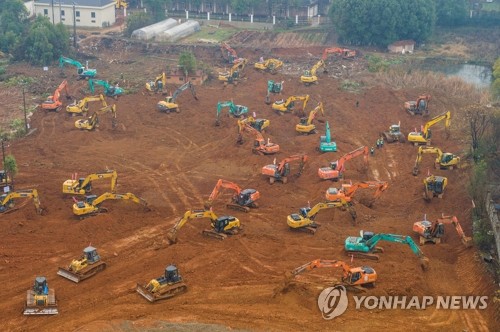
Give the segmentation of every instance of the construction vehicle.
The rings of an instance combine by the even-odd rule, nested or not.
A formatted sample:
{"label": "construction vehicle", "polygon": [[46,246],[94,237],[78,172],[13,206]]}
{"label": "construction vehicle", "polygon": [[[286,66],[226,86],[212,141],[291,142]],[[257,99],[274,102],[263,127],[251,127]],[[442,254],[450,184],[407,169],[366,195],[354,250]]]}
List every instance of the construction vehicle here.
{"label": "construction vehicle", "polygon": [[62,105],[62,101],[60,100],[61,92],[63,92],[64,90],[67,99],[71,99],[71,97],[68,92],[67,84],[67,80],[64,80],[58,87],[55,91],[53,95],[49,96],[41,105],[41,109],[48,111],[53,111],[57,112],[61,109]]}
{"label": "construction vehicle", "polygon": [[322,134],[320,137],[320,143],[318,148],[317,146],[317,150],[321,152],[336,152],[337,150],[337,146],[336,142],[332,140],[331,135],[329,123],[327,120],[326,124],[326,128],[324,137]]}
{"label": "construction vehicle", "polygon": [[356,220],[357,216],[355,211],[352,207],[351,204],[344,200],[341,199],[335,202],[321,202],[312,207],[303,207],[299,209],[299,213],[293,213],[287,216],[287,224],[291,229],[306,232],[314,235],[316,231],[320,224],[314,220],[318,212],[323,209],[334,208],[340,208],[349,210],[350,213],[353,220]]}
{"label": "construction vehicle", "polygon": [[97,80],[89,79],[88,83],[89,87],[91,93],[94,94],[95,91],[94,86],[97,85],[102,86],[104,89],[104,94],[109,97],[111,97],[115,99],[119,96],[123,94],[124,94],[124,90],[122,88],[118,87],[118,84],[114,85],[109,84],[109,82],[102,80]]}
{"label": "construction vehicle", "polygon": [[12,191],[0,195],[0,213],[8,213],[12,212],[16,210],[21,207],[14,208],[14,199],[21,198],[32,198],[33,200],[36,212],[41,215],[43,214],[45,210],[42,206],[39,199],[38,191],[35,189],[28,189],[24,190]]}
{"label": "construction vehicle", "polygon": [[73,259],[68,267],[59,267],[57,274],[76,283],[80,282],[93,276],[102,271],[107,267],[106,263],[102,261],[97,251],[97,249],[91,246],[89,246],[83,249],[83,255],[78,259]]}
{"label": "construction vehicle", "polygon": [[397,142],[404,143],[406,139],[405,134],[401,132],[400,125],[400,123],[396,124],[394,124],[390,126],[388,131],[382,132],[378,135],[381,137],[388,143],[392,143]]}
{"label": "construction vehicle", "polygon": [[163,89],[166,85],[166,76],[164,71],[163,73],[158,76],[153,80],[150,81],[145,84],[146,91],[153,93],[163,93]]}
{"label": "construction vehicle", "polygon": [[276,82],[272,80],[268,80],[267,87],[267,93],[265,103],[269,105],[270,104],[271,104],[270,94],[272,93],[274,94],[278,94],[282,92],[283,91],[283,87],[284,81],[278,82]]}
{"label": "construction vehicle", "polygon": [[77,102],[75,99],[75,102],[69,105],[67,105],[66,110],[71,116],[79,115],[83,115],[87,113],[89,109],[89,102],[100,101],[101,101],[102,104],[102,108],[107,107],[107,103],[103,95],[101,93],[100,95],[90,96],[85,97]]}
{"label": "construction vehicle", "polygon": [[171,298],[175,296],[187,292],[187,287],[178,271],[178,268],[173,264],[169,264],[165,269],[165,274],[157,278],[151,280],[148,284],[144,285],[137,283],[136,290],[139,294],[146,298],[149,302],[153,303],[159,300]]}
{"label": "construction vehicle", "polygon": [[211,229],[201,231],[203,235],[221,240],[227,239],[227,235],[234,235],[239,233],[241,226],[238,218],[231,216],[226,216],[218,217],[211,209],[205,210],[190,210],[186,211],[182,218],[178,220],[174,226],[167,232],[167,238],[170,244],[175,244],[177,241],[177,232],[184,226],[186,222],[192,219],[203,218],[209,218],[211,222]]}
{"label": "construction vehicle", "polygon": [[86,195],[84,201],[76,201],[73,205],[73,213],[81,219],[109,211],[100,205],[105,201],[111,199],[116,200],[130,200],[135,203],[142,205],[148,211],[147,203],[145,200],[131,193],[119,194],[107,192],[99,196],[95,195]]}
{"label": "construction vehicle", "polygon": [[88,66],[88,60],[85,67],[79,62],[75,60],[62,56],[60,56],[59,61],[59,67],[61,68],[61,72],[65,64],[74,65],[77,69],[78,80],[79,79],[87,79],[96,77],[97,73],[96,69],[89,69]]}
{"label": "construction vehicle", "polygon": [[303,103],[302,107],[302,111],[304,111],[309,100],[310,96],[308,95],[303,95],[301,96],[292,96],[288,98],[285,100],[281,100],[275,101],[272,105],[272,109],[276,111],[280,114],[282,114],[286,112],[290,112],[294,111],[295,101],[302,101]]}
{"label": "construction vehicle", "polygon": [[257,131],[262,132],[270,125],[270,120],[266,119],[259,118],[255,118],[251,116],[238,120],[238,127],[240,128],[246,124],[250,125],[252,127],[257,130]]}
{"label": "construction vehicle", "polygon": [[8,176],[7,172],[4,170],[0,170],[0,188],[5,188],[3,187],[11,186],[12,184],[10,176]]}
{"label": "construction vehicle", "polygon": [[368,163],[368,158],[369,150],[367,146],[362,146],[344,155],[339,159],[337,161],[331,162],[329,167],[323,167],[318,169],[318,175],[321,179],[326,180],[338,181],[338,179],[343,177],[345,170],[345,163],[350,160],[356,157],[363,155],[365,167]]}
{"label": "construction vehicle", "polygon": [[408,141],[416,146],[423,144],[430,145],[431,143],[431,132],[430,128],[434,125],[438,123],[443,120],[445,120],[445,130],[448,137],[449,133],[449,129],[451,121],[451,113],[452,112],[448,111],[435,117],[426,123],[423,128],[420,132],[410,132],[408,135]]}
{"label": "construction vehicle", "polygon": [[224,108],[228,107],[228,114],[234,117],[235,118],[239,118],[248,113],[248,107],[242,105],[238,105],[234,104],[232,100],[228,101],[218,102],[217,107],[216,120],[215,125],[218,126],[220,125],[220,116],[221,112]]}
{"label": "construction vehicle", "polygon": [[257,208],[258,206],[256,202],[260,197],[260,193],[254,189],[242,189],[236,184],[227,180],[219,179],[216,185],[211,193],[207,202],[205,202],[205,209],[207,210],[211,208],[214,200],[216,199],[222,189],[230,189],[234,191],[234,195],[232,196],[231,203],[226,204],[227,208],[228,208],[245,212],[249,212],[251,208]]}
{"label": "construction vehicle", "polygon": [[423,155],[428,153],[437,154],[434,164],[435,168],[445,169],[449,169],[451,170],[459,166],[460,161],[460,157],[457,156],[451,153],[443,153],[440,149],[436,147],[426,146],[420,146],[417,155],[414,167],[413,168],[412,174],[416,176],[419,172],[419,166]]}
{"label": "construction vehicle", "polygon": [[243,78],[244,74],[244,70],[247,63],[247,59],[241,59],[241,60],[234,64],[230,70],[228,71],[223,72],[219,72],[218,76],[218,80],[223,82],[225,87],[228,83],[229,84],[237,85],[239,81]]}
{"label": "construction vehicle", "polygon": [[346,262],[335,260],[327,260],[317,259],[298,267],[291,271],[291,277],[294,278],[298,275],[304,272],[308,272],[318,268],[342,268],[343,272],[341,283],[334,285],[342,285],[348,289],[357,292],[364,292],[367,290],[362,287],[371,287],[377,281],[377,272],[371,267],[367,266],[355,267],[350,267]]}
{"label": "construction vehicle", "polygon": [[324,49],[322,56],[322,60],[326,61],[328,54],[335,54],[339,55],[344,59],[351,59],[355,57],[357,55],[355,50],[353,50],[342,48],[334,47],[336,48],[328,48]]}
{"label": "construction vehicle", "polygon": [[299,177],[302,173],[306,163],[308,156],[304,154],[297,154],[283,159],[279,164],[274,163],[267,165],[263,167],[261,173],[269,178],[269,183],[272,184],[276,181],[280,181],[285,185],[288,181],[288,177],[291,171],[290,162],[295,161],[300,161],[299,169],[295,176]]}
{"label": "construction vehicle", "polygon": [[283,61],[277,59],[271,58],[262,62],[258,62],[253,65],[255,69],[269,72],[272,74],[276,74],[279,68],[283,67]]}
{"label": "construction vehicle", "polygon": [[23,314],[26,315],[51,315],[58,314],[58,307],[57,302],[55,297],[55,293],[54,289],[49,288],[46,278],[43,276],[37,276],[35,280],[32,288],[27,291],[27,297]]}
{"label": "construction vehicle", "polygon": [[246,59],[240,58],[235,50],[229,46],[226,42],[222,42],[220,46],[222,54],[222,57],[230,64],[236,64]]}
{"label": "construction vehicle", "polygon": [[412,115],[420,115],[427,116],[429,115],[428,104],[431,98],[432,97],[428,94],[423,94],[418,97],[417,101],[408,101],[404,103],[404,107],[407,112]]}
{"label": "construction vehicle", "polygon": [[388,182],[382,181],[363,181],[354,184],[348,183],[343,183],[341,189],[339,189],[332,187],[327,189],[325,195],[326,201],[331,202],[342,201],[351,202],[354,195],[358,189],[363,188],[376,189],[373,195],[373,199],[377,199],[388,187]]}
{"label": "construction vehicle", "polygon": [[323,102],[321,102],[312,110],[311,110],[308,117],[303,117],[300,119],[300,123],[296,125],[296,131],[302,134],[307,134],[307,135],[316,133],[316,127],[313,123],[313,121],[317,113],[320,112],[324,116]]}
{"label": "construction vehicle", "polygon": [[196,94],[195,88],[191,81],[189,81],[181,86],[176,90],[172,96],[168,96],[163,100],[157,103],[157,109],[161,112],[167,113],[173,112],[180,113],[180,109],[178,104],[176,102],[177,97],[183,92],[188,89],[190,89],[192,95],[195,100],[199,100]]}
{"label": "construction vehicle", "polygon": [[112,115],[112,129],[115,129],[117,125],[116,114],[116,106],[114,103],[113,105],[104,107],[97,111],[92,114],[91,116],[84,120],[80,119],[75,122],[75,127],[82,130],[86,130],[91,131],[95,129],[95,128],[99,126],[99,119],[98,115],[110,112]]}
{"label": "construction vehicle", "polygon": [[446,188],[447,184],[447,178],[440,176],[431,175],[423,179],[424,186],[424,190],[423,197],[426,201],[430,201],[434,197],[442,198],[444,193],[444,189]]}
{"label": "construction vehicle", "polygon": [[413,225],[413,231],[419,235],[420,240],[420,244],[423,245],[428,242],[433,242],[431,243],[437,244],[441,243],[441,239],[444,235],[445,231],[444,224],[452,224],[455,228],[457,232],[460,237],[462,242],[466,248],[472,247],[472,238],[466,236],[456,216],[443,216],[439,218],[433,223],[427,220],[424,215],[424,220],[415,222]]}
{"label": "construction vehicle", "polygon": [[280,148],[278,144],[270,142],[270,139],[265,140],[260,132],[251,126],[247,123],[242,125],[239,124],[239,132],[237,142],[239,144],[243,144],[243,132],[247,132],[251,134],[255,137],[254,144],[252,148],[252,152],[262,155],[269,155],[274,154],[279,152]]}
{"label": "construction vehicle", "polygon": [[420,260],[421,267],[425,270],[428,268],[429,260],[415,243],[410,236],[397,235],[393,234],[382,234],[384,233],[375,234],[372,232],[360,231],[360,237],[347,237],[345,241],[345,251],[348,256],[360,258],[365,258],[375,260],[379,260],[377,253],[383,253],[383,248],[376,246],[379,241],[385,241],[404,244],[408,245],[412,251]]}
{"label": "construction vehicle", "polygon": [[65,194],[80,195],[84,195],[90,193],[92,189],[92,181],[97,180],[110,178],[111,182],[110,191],[115,192],[116,185],[118,176],[116,170],[106,170],[94,173],[93,173],[84,178],[74,179],[69,179],[65,181],[64,180],[62,192]]}
{"label": "construction vehicle", "polygon": [[324,60],[322,59],[321,59],[309,70],[304,71],[303,75],[300,77],[300,81],[306,86],[308,86],[313,83],[318,84],[318,79],[316,75],[318,69],[323,68],[324,68],[325,64]]}
{"label": "construction vehicle", "polygon": [[122,0],[115,0],[115,8],[118,9],[122,8],[124,9],[128,7],[128,3]]}

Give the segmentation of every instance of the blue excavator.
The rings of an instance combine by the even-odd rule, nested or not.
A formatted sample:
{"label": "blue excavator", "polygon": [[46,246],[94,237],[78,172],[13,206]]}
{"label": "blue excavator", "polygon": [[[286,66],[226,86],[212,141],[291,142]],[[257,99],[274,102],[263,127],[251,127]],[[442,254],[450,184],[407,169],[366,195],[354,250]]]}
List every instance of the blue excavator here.
{"label": "blue excavator", "polygon": [[280,94],[283,90],[283,85],[284,81],[278,82],[276,82],[272,80],[268,80],[267,87],[267,93],[265,101],[266,104],[271,104],[271,100],[270,95],[271,93],[276,94]]}
{"label": "blue excavator", "polygon": [[348,237],[345,241],[345,250],[346,254],[352,257],[366,258],[378,261],[379,257],[376,253],[383,253],[383,248],[376,246],[379,241],[385,241],[399,243],[408,245],[415,255],[420,259],[420,263],[423,270],[427,270],[430,262],[410,236],[397,235],[393,234],[382,234],[384,233],[375,234],[372,232],[364,231],[360,231],[360,237]]}
{"label": "blue excavator", "polygon": [[60,56],[59,61],[59,67],[61,68],[61,72],[65,64],[74,65],[77,69],[78,80],[79,79],[87,79],[96,77],[97,73],[96,69],[89,69],[88,67],[88,63],[84,66],[79,62],[75,60],[62,56]]}
{"label": "blue excavator", "polygon": [[326,127],[325,136],[320,136],[320,144],[318,148],[317,149],[321,152],[336,152],[337,150],[337,146],[336,142],[332,140],[330,131],[330,127],[328,121],[326,123]]}
{"label": "blue excavator", "polygon": [[232,102],[234,101],[224,101],[222,102],[218,102],[217,106],[217,110],[216,119],[215,125],[218,126],[220,125],[220,114],[223,109],[227,107],[229,107],[229,115],[230,115],[236,118],[239,118],[244,115],[248,113],[248,107],[241,105],[237,105]]}
{"label": "blue excavator", "polygon": [[99,85],[103,87],[104,89],[104,94],[109,97],[111,97],[115,99],[119,96],[123,94],[124,94],[124,90],[116,85],[116,86],[109,84],[109,82],[102,80],[95,80],[91,79],[88,81],[90,93],[95,94],[95,90],[94,85]]}

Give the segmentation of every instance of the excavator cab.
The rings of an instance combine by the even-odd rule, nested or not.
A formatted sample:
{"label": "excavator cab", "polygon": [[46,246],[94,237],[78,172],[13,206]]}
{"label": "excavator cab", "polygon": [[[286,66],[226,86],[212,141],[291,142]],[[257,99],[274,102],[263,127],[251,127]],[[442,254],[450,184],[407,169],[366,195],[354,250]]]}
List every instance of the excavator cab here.
{"label": "excavator cab", "polygon": [[223,216],[218,218],[212,223],[212,225],[214,229],[217,233],[223,233],[226,231],[226,227],[227,227],[236,221],[238,221],[238,225],[240,221],[236,218],[232,216]]}
{"label": "excavator cab", "polygon": [[440,163],[445,164],[449,163],[453,160],[455,156],[451,153],[443,153]]}
{"label": "excavator cab", "polygon": [[240,194],[234,197],[235,202],[239,205],[242,206],[248,206],[253,204],[255,200],[259,198],[260,197],[254,198],[254,197],[257,192],[257,190],[253,189],[243,189],[240,193]]}
{"label": "excavator cab", "polygon": [[85,180],[85,178],[79,178],[78,180],[79,184],[79,188],[84,189],[86,193],[87,192],[90,192],[92,189],[92,183],[89,181],[87,185],[83,187],[82,188],[82,184]]}
{"label": "excavator cab", "polygon": [[342,281],[349,285],[364,284],[369,281],[372,280],[376,280],[376,273],[374,269],[368,266],[361,266],[363,267],[356,268],[352,268],[347,274],[347,276],[342,278]]}

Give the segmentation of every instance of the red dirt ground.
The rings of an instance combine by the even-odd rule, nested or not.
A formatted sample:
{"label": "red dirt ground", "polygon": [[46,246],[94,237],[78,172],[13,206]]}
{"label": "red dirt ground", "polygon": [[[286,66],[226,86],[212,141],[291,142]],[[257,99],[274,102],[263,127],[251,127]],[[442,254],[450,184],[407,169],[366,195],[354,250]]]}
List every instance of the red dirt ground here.
{"label": "red dirt ground", "polygon": [[[399,234],[412,234],[411,225],[426,214],[432,221],[443,213],[457,215],[467,234],[471,234],[470,201],[466,191],[468,168],[434,173],[448,177],[449,183],[444,198],[427,203],[422,198],[422,180],[427,168],[432,168],[432,157],[424,158],[421,175],[414,177],[411,173],[417,149],[408,144],[387,145],[370,158],[368,172],[362,172],[361,161],[356,159],[347,164],[346,179],[390,181],[389,189],[369,208],[361,203],[355,205],[358,216],[357,225],[352,224],[348,213],[336,209],[319,211],[317,219],[322,225],[314,236],[290,231],[285,217],[310,202],[314,204],[324,199],[325,190],[336,183],[320,181],[316,173],[319,167],[362,145],[373,145],[379,132],[398,121],[406,132],[423,124],[423,119],[404,114],[402,103],[415,98],[420,91],[389,91],[383,87],[368,86],[359,95],[339,90],[339,80],[320,75],[319,85],[304,87],[295,76],[280,74],[273,76],[246,69],[247,78],[237,85],[224,88],[216,79],[197,89],[198,102],[188,92],[177,98],[182,110],[180,114],[163,114],[154,109],[160,97],[144,95],[139,92],[125,95],[116,101],[119,125],[117,130],[111,130],[111,120],[104,115],[99,128],[92,133],[74,129],[74,119],[64,113],[35,112],[30,126],[37,129],[32,135],[11,143],[8,152],[15,155],[19,168],[16,184],[18,189],[36,188],[49,212],[43,216],[36,215],[30,203],[16,211],[2,216],[0,254],[1,326],[10,331],[54,330],[65,331],[134,331],[161,326],[161,322],[218,324],[235,329],[270,331],[297,330],[338,330],[377,331],[402,327],[406,330],[485,331],[499,329],[491,301],[487,310],[355,310],[352,302],[345,314],[332,321],[323,320],[316,304],[317,296],[333,277],[339,279],[341,271],[326,269],[305,274],[285,292],[274,293],[282,285],[284,272],[317,258],[349,260],[343,254],[344,238],[358,234],[361,229]],[[385,251],[379,262],[354,259],[353,265],[371,265],[377,270],[379,280],[366,295],[492,295],[495,286],[479,260],[476,249],[465,249],[452,229],[448,227],[444,244],[423,246],[422,250],[430,260],[430,270],[422,273],[417,260],[407,246],[384,242]],[[260,207],[247,214],[224,208],[230,193],[223,194],[214,204],[217,215],[230,214],[240,218],[244,232],[222,241],[202,237],[201,230],[209,226],[209,220],[192,220],[178,233],[178,244],[168,245],[165,240],[166,232],[187,209],[201,208],[219,177],[236,182],[242,187],[258,189],[261,194]],[[72,199],[61,194],[61,184],[75,172],[81,176],[107,168],[118,170],[118,192],[131,192],[147,200],[153,211],[145,212],[133,203],[110,201],[104,203],[109,213],[82,220],[75,218],[71,212]],[[299,118],[293,114],[277,115],[264,102],[267,79],[285,80],[285,96],[310,93],[309,111],[319,100],[325,104],[325,120],[329,121],[339,149],[336,153],[319,154],[316,149],[325,124],[315,121],[320,134],[301,137],[293,130]],[[236,145],[236,120],[225,116],[220,127],[214,126],[217,101],[231,100],[272,121],[264,136],[281,146],[278,156],[260,156],[251,153],[252,137],[246,137],[243,146]],[[188,292],[172,299],[150,304],[135,292],[135,285],[160,276],[168,263],[176,263],[189,288]],[[101,49],[97,60],[90,62],[102,77],[134,73],[136,82],[145,82],[162,69],[162,63],[133,51],[120,55],[119,59],[136,61],[130,66],[110,63]],[[60,314],[52,317],[24,317],[22,311],[26,292],[36,275],[44,275],[56,292]],[[109,268],[78,285],[56,275],[58,267],[68,265],[90,243],[97,248]],[[302,176],[287,183],[270,185],[260,172],[262,166],[300,152],[308,153],[309,160]],[[459,153],[466,148],[455,127],[449,140],[444,139],[441,124],[434,131],[434,142],[445,151]],[[459,107],[451,98],[437,91],[428,91],[433,94],[432,114]],[[61,80],[56,70],[44,79],[49,89],[54,89]],[[84,85],[71,76],[69,82],[80,99]],[[10,70],[35,75],[38,69],[14,65]],[[94,182],[94,193],[99,194],[106,191],[107,183]],[[361,202],[372,193],[361,191],[356,198]],[[287,52],[291,56],[306,51],[294,49]],[[18,91],[10,101],[20,101]],[[249,49],[243,56],[254,56]],[[318,287],[318,275],[323,277]]]}

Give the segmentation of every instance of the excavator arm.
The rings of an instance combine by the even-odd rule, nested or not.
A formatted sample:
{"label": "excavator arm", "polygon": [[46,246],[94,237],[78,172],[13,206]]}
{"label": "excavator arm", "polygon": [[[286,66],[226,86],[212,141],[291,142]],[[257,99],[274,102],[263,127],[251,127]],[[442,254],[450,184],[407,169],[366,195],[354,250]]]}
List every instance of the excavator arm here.
{"label": "excavator arm", "polygon": [[89,79],[88,83],[90,92],[93,94],[95,90],[94,84],[95,85],[99,85],[103,87],[104,89],[104,94],[107,96],[112,97],[116,97],[123,94],[124,90],[121,88],[117,86],[113,86],[106,81],[102,80],[97,80]]}
{"label": "excavator arm", "polygon": [[311,125],[317,113],[320,112],[324,117],[324,113],[323,104],[321,101],[312,111],[310,111],[306,124],[307,125]]}
{"label": "excavator arm", "polygon": [[45,209],[41,205],[38,193],[36,189],[29,189],[25,190],[13,191],[0,196],[0,213],[4,213],[14,211],[13,206],[14,208],[13,199],[22,198],[32,198],[35,206],[36,212],[41,215]]}
{"label": "excavator arm", "polygon": [[110,189],[112,193],[114,193],[117,181],[118,176],[116,170],[104,170],[104,171],[93,173],[89,175],[83,179],[78,179],[74,180],[72,179],[66,180],[63,184],[63,193],[74,194],[79,194],[83,195],[90,192],[92,188],[92,181],[97,180],[109,178],[111,179],[111,185]]}
{"label": "excavator arm", "polygon": [[443,215],[442,217],[437,219],[437,223],[450,224],[452,224],[455,228],[463,244],[468,248],[472,246],[472,238],[465,235],[465,233],[462,228],[456,216],[445,216]]}
{"label": "excavator arm", "polygon": [[87,65],[85,66],[84,66],[79,62],[75,60],[62,56],[60,56],[59,61],[59,67],[62,69],[66,63],[76,67],[77,69],[78,78],[80,79],[84,79],[91,78],[95,77],[97,73],[96,69],[89,69]]}
{"label": "excavator arm", "polygon": [[55,91],[53,95],[48,97],[48,99],[41,104],[42,109],[49,111],[57,111],[61,108],[62,104],[61,99],[60,101],[61,92],[64,91],[67,99],[70,99],[71,97],[69,94],[67,86],[67,80],[64,80],[58,87]]}
{"label": "excavator arm", "polygon": [[101,212],[105,212],[108,210],[100,207],[101,203],[107,200],[130,200],[133,202],[141,205],[147,210],[149,209],[146,201],[143,199],[131,193],[119,194],[107,192],[97,197],[95,195],[87,196],[85,201],[76,201],[73,207],[73,213],[78,216],[83,217],[95,215]]}
{"label": "excavator arm", "polygon": [[368,188],[369,189],[376,189],[373,196],[375,200],[382,195],[381,194],[388,188],[388,182],[382,181],[364,181],[362,182],[358,182],[353,185],[349,184],[343,184],[342,189],[338,191],[337,197],[330,197],[328,189],[326,196],[329,201],[337,199],[342,198],[349,202],[352,198],[358,189],[362,188],[364,189]]}
{"label": "excavator arm", "polygon": [[208,200],[205,204],[205,208],[208,209],[210,208],[222,189],[229,189],[234,190],[235,194],[239,195],[241,191],[241,188],[236,184],[232,182],[221,179],[219,179],[216,185],[210,195]]}
{"label": "excavator arm", "polygon": [[238,63],[240,60],[240,58],[238,56],[236,51],[229,46],[226,42],[222,42],[221,44],[221,48],[222,56],[227,59],[229,63],[234,64]]}
{"label": "excavator arm", "polygon": [[308,272],[318,268],[333,268],[342,267],[344,274],[346,275],[350,268],[347,264],[341,261],[333,260],[329,260],[317,259],[298,267],[291,271],[291,274],[295,276],[304,272]]}
{"label": "excavator arm", "polygon": [[254,144],[252,151],[255,153],[263,155],[270,155],[279,152],[279,144],[271,143],[269,139],[266,141],[260,132],[249,124],[247,123],[239,123],[239,133],[237,141],[238,144],[243,144],[243,132],[247,132],[255,137]]}
{"label": "excavator arm", "polygon": [[422,132],[410,132],[408,135],[408,140],[416,145],[422,144],[422,143],[426,144],[430,144],[431,136],[430,128],[441,121],[445,120],[445,130],[448,137],[449,133],[449,129],[451,122],[451,113],[452,112],[448,111],[435,117],[426,123],[423,128]]}
{"label": "excavator arm", "polygon": [[322,60],[326,60],[328,56],[328,54],[336,54],[341,55],[344,59],[348,59],[353,58],[356,56],[356,51],[348,49],[334,47],[336,48],[327,48],[323,51]]}
{"label": "excavator arm", "polygon": [[350,160],[356,157],[363,155],[364,157],[364,162],[365,166],[368,165],[368,157],[369,151],[367,146],[363,146],[346,154],[336,161],[330,163],[330,167],[323,167],[318,169],[318,176],[322,179],[337,180],[342,177],[345,170],[345,163]]}

